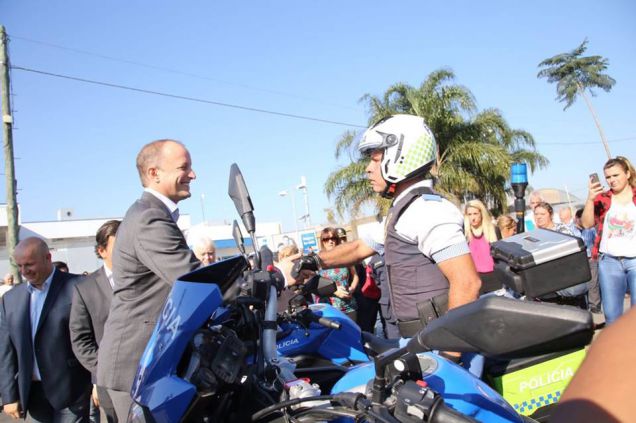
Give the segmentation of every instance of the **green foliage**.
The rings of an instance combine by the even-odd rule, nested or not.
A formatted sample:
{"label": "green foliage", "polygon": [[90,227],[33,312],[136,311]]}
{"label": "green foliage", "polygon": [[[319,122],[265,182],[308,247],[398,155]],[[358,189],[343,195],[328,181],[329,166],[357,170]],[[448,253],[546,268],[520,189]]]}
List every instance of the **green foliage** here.
{"label": "green foliage", "polygon": [[537,74],[538,78],[547,78],[548,82],[557,84],[557,100],[565,103],[564,110],[571,106],[576,99],[578,94],[586,90],[595,95],[593,88],[600,88],[609,93],[616,81],[608,75],[603,73],[609,65],[608,59],[598,56],[581,57],[587,48],[588,41],[586,38],[582,44],[570,52],[556,55],[541,62],[538,66],[544,68]]}
{"label": "green foliage", "polygon": [[[381,97],[365,94],[360,100],[368,105],[369,125],[393,114],[403,113],[421,116],[432,130],[438,144],[437,175],[437,190],[455,198],[474,196],[490,203],[498,210],[503,211],[506,203],[505,186],[513,161],[524,160],[532,171],[546,166],[549,160],[536,151],[533,137],[527,131],[512,129],[497,109],[488,109],[478,112],[475,98],[468,88],[454,83],[455,76],[451,70],[441,69],[431,73],[418,88],[400,82],[389,87]],[[373,193],[366,179],[365,170],[367,161],[355,152],[355,132],[346,132],[337,143],[336,154],[337,159],[346,151],[352,162],[331,173],[325,185],[327,195],[334,198],[336,210],[341,216],[345,211],[353,216],[357,215],[364,204],[372,204],[379,213],[387,211],[389,203]]]}

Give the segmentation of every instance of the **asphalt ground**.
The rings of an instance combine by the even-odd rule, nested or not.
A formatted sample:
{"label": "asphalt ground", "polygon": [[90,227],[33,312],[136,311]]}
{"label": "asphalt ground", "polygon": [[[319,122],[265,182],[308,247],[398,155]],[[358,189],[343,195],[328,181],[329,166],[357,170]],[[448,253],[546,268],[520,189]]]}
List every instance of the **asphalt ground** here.
{"label": "asphalt ground", "polygon": [[[19,420],[14,420],[10,418],[5,414],[1,412],[0,413],[0,423],[19,422]],[[603,314],[592,314],[593,318],[595,324],[599,324],[604,322],[604,318]],[[626,298],[625,301],[624,307],[626,311],[630,308],[629,298]],[[601,332],[599,331],[598,330],[597,335]]]}

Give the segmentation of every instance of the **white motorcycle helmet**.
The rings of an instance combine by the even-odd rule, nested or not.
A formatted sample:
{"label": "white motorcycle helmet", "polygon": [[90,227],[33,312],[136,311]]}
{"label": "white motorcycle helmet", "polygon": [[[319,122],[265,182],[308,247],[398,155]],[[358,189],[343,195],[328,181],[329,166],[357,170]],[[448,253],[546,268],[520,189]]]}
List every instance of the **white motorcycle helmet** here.
{"label": "white motorcycle helmet", "polygon": [[391,197],[396,185],[403,181],[420,175],[428,171],[436,159],[437,145],[434,136],[422,118],[417,116],[400,114],[389,117],[382,120],[366,130],[362,136],[358,146],[359,153],[367,154],[375,150],[384,150],[381,166],[381,173],[388,186],[382,196]]}

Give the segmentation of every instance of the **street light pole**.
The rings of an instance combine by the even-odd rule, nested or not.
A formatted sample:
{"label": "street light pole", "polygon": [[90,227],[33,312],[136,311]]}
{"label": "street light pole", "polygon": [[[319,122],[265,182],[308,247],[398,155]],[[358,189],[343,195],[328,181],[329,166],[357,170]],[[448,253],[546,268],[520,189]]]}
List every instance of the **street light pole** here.
{"label": "street light pole", "polygon": [[305,228],[310,227],[311,227],[311,219],[309,210],[308,195],[308,191],[305,176],[301,176],[301,181],[300,185],[297,186],[297,189],[303,191],[304,193],[305,214],[303,217],[303,219],[305,223]]}
{"label": "street light pole", "polygon": [[287,191],[288,190],[284,190],[279,192],[279,196],[283,197],[288,196],[290,197],[292,205],[293,216],[294,220],[295,233],[295,237],[294,241],[298,243],[298,222],[294,192],[293,190]]}
{"label": "street light pole", "polygon": [[205,212],[205,195],[203,192],[200,196],[202,213],[203,222],[206,227],[207,225],[207,224]]}

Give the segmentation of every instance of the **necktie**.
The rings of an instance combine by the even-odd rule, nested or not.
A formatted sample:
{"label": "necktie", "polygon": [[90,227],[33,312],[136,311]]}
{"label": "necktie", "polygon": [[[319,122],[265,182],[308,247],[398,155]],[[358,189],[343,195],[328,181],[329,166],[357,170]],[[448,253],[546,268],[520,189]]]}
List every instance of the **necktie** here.
{"label": "necktie", "polygon": [[178,208],[174,210],[171,215],[174,222],[176,223],[178,221],[179,217],[179,210]]}

